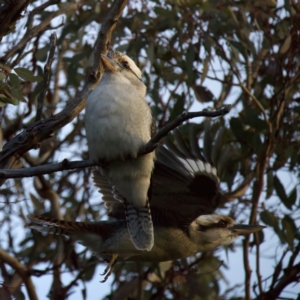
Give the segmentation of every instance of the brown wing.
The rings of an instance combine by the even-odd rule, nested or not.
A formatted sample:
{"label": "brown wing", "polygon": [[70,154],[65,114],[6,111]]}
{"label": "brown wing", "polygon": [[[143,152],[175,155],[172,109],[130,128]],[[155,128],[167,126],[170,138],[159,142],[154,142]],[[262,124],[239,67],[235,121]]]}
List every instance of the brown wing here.
{"label": "brown wing", "polygon": [[157,162],[155,168],[153,179],[153,196],[151,204],[151,209],[154,221],[158,225],[171,226],[186,227],[200,215],[213,213],[218,206],[220,197],[219,180],[216,168],[204,158],[196,142],[190,141],[189,147],[184,141],[178,131],[174,132],[176,144],[170,142],[166,142],[167,147],[160,147],[157,151]]}
{"label": "brown wing", "polygon": [[[179,132],[175,131],[175,138],[176,144],[167,141],[166,146],[159,146],[156,153],[157,157],[152,178],[152,198],[150,203],[153,221],[155,225],[174,226],[184,227],[188,225],[200,215],[213,213],[219,203],[219,180],[216,169],[204,159],[196,142],[190,142],[190,147],[185,144]],[[100,170],[93,170],[95,184],[99,187],[101,192],[110,216],[119,219],[125,218],[123,204],[118,199],[118,195],[114,193],[114,189],[109,189],[109,185],[104,177],[103,179]]]}
{"label": "brown wing", "polygon": [[107,180],[102,174],[100,168],[96,167],[92,169],[93,176],[93,180],[97,188],[98,187],[99,188],[99,192],[101,192],[103,196],[102,198],[103,200],[108,213],[108,216],[111,217],[118,219],[125,219],[124,207],[123,198],[120,197],[113,186],[110,185]]}

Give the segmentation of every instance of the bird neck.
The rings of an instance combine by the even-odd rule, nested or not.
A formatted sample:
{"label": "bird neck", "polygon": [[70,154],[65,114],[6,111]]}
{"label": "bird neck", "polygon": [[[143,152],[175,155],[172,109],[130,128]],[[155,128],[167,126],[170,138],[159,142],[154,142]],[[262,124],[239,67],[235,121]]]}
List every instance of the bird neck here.
{"label": "bird neck", "polygon": [[146,87],[141,80],[138,79],[135,75],[130,72],[105,72],[100,83],[102,85],[111,85],[114,90],[118,87],[125,90],[129,87],[130,87],[130,89],[134,90],[140,95],[144,97],[146,94]]}

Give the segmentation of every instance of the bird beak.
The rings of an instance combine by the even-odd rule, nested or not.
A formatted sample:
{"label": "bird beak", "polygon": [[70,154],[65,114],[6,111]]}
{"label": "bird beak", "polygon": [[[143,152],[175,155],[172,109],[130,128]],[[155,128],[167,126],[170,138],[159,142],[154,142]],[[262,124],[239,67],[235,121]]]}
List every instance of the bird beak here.
{"label": "bird beak", "polygon": [[101,60],[104,66],[106,71],[111,72],[117,72],[124,68],[119,64],[107,56],[102,54],[101,55]]}
{"label": "bird beak", "polygon": [[234,233],[238,234],[239,235],[245,235],[257,232],[263,229],[264,228],[266,228],[266,226],[256,225],[249,225],[237,224],[233,226],[228,228],[230,230]]}

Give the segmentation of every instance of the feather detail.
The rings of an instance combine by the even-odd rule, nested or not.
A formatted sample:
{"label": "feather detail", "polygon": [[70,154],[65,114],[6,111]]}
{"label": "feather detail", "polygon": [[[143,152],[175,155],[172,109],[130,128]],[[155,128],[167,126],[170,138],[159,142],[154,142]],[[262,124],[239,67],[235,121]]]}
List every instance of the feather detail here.
{"label": "feather detail", "polygon": [[149,201],[147,201],[146,206],[143,208],[136,209],[132,204],[127,201],[124,201],[125,214],[129,233],[131,239],[133,243],[138,250],[145,250],[150,251],[154,244],[153,225],[150,210]]}
{"label": "feather detail", "polygon": [[89,223],[87,222],[79,222],[60,220],[50,218],[31,214],[27,218],[32,222],[28,225],[32,228],[42,233],[46,233],[50,234],[72,236],[79,237],[83,237],[89,234],[94,234],[101,237],[105,240],[111,236],[115,232],[114,223],[113,221],[103,222],[102,221]]}

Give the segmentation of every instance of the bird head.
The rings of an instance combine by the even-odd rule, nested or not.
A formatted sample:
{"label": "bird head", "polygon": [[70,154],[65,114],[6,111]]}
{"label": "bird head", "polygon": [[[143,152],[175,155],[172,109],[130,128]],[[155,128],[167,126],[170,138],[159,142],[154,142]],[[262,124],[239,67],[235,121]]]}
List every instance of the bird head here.
{"label": "bird head", "polygon": [[202,215],[192,222],[189,231],[190,236],[192,241],[200,247],[200,251],[208,250],[222,245],[226,245],[232,242],[241,235],[246,235],[257,232],[265,228],[265,226],[257,225],[248,225],[238,224],[231,218],[227,216],[214,214],[210,215]]}
{"label": "bird head", "polygon": [[111,75],[118,76],[117,79],[126,84],[130,84],[138,89],[144,97],[146,93],[146,87],[141,80],[142,76],[141,70],[137,66],[131,58],[121,52],[110,50],[107,55],[101,54],[101,60],[103,65],[105,69],[105,72]]}
{"label": "bird head", "polygon": [[110,50],[107,55],[105,55],[101,54],[101,59],[106,71],[109,72],[122,72],[126,73],[128,72],[132,74],[141,81],[142,75],[141,70],[139,69],[133,60],[126,55],[120,52],[116,51]]}

